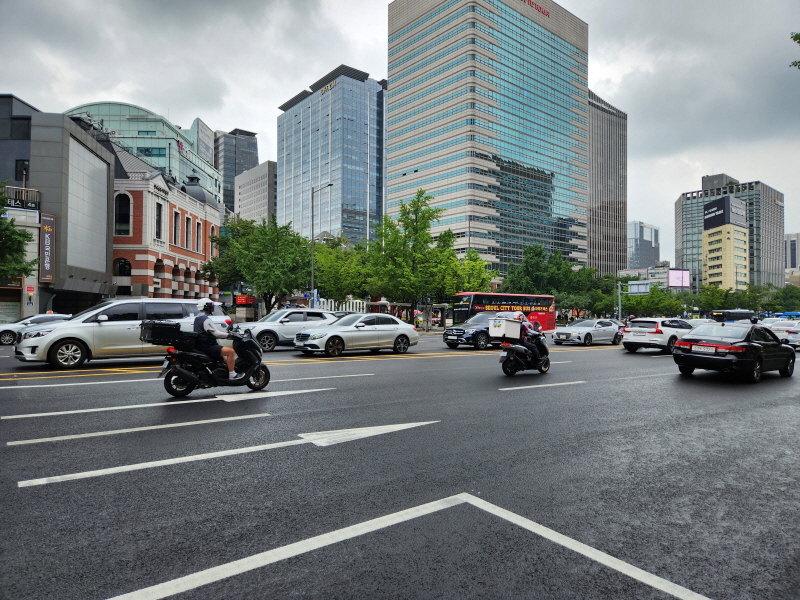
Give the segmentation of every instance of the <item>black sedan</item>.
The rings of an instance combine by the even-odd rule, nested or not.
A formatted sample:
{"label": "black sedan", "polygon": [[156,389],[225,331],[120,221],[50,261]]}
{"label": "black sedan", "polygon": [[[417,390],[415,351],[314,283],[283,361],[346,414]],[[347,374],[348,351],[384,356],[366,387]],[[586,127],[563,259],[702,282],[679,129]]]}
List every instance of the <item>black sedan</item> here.
{"label": "black sedan", "polygon": [[782,377],[791,377],[794,371],[795,355],[793,348],[780,339],[767,327],[745,323],[706,323],[698,326],[675,343],[673,358],[682,374],[691,375],[695,369],[715,370],[742,374],[749,381],[756,383],[761,380],[762,372],[778,370]]}

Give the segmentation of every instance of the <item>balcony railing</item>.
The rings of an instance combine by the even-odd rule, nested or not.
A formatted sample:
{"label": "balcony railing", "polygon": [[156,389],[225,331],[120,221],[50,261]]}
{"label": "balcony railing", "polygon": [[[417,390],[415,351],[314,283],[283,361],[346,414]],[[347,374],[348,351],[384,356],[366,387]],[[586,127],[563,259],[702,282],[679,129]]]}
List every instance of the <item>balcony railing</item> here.
{"label": "balcony railing", "polygon": [[12,186],[5,186],[3,190],[8,197],[8,207],[15,208],[37,210],[39,209],[40,194],[39,190]]}

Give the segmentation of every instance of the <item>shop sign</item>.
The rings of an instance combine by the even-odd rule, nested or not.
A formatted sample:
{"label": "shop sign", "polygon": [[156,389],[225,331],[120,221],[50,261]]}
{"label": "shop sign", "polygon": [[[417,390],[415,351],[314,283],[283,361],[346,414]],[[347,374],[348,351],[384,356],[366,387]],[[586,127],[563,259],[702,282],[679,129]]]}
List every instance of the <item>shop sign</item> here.
{"label": "shop sign", "polygon": [[39,253],[40,255],[39,282],[53,282],[55,266],[54,262],[55,256],[55,215],[41,213],[40,244]]}
{"label": "shop sign", "polygon": [[25,200],[14,198],[8,198],[6,202],[7,204],[7,208],[23,209],[28,210],[39,210],[39,201],[29,200]]}
{"label": "shop sign", "polygon": [[35,292],[35,287],[31,286],[27,286],[26,288],[26,292],[28,293],[32,293]]}
{"label": "shop sign", "polygon": [[255,305],[255,296],[251,295],[238,295],[234,297],[235,305]]}
{"label": "shop sign", "polygon": [[12,289],[21,290],[23,287],[23,280],[20,276],[20,278],[0,278],[0,288],[5,289]]}

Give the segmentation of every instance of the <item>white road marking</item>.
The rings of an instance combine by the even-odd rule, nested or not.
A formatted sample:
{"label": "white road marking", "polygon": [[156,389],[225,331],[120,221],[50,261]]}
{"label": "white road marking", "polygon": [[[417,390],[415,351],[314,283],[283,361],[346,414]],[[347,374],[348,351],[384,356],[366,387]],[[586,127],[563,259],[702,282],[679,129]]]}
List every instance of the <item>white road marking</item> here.
{"label": "white road marking", "polygon": [[[13,386],[0,386],[0,390],[5,389],[20,389],[39,388],[62,387],[85,385],[103,385],[127,383],[154,382],[162,381],[161,379],[147,378],[140,378],[142,379],[113,381],[91,382],[83,382],[56,384],[41,384]],[[374,376],[374,374],[353,374],[349,375],[325,376],[290,379],[272,379],[271,382],[279,382],[300,381],[322,379],[359,377]],[[97,376],[104,376],[102,373]]]}
{"label": "white road marking", "polygon": [[[83,409],[64,411],[17,415],[12,415],[0,416],[0,420],[56,416],[72,414],[79,414],[154,407],[165,407],[180,406],[185,404],[224,401],[228,396],[219,396],[210,398],[190,400],[152,403],[99,408]],[[249,394],[245,393],[232,395],[230,397],[238,401],[276,396],[299,394],[321,391],[333,390],[336,388],[325,388],[321,390],[296,390],[277,392],[270,392],[254,394]]]}
{"label": "white road marking", "polygon": [[250,415],[195,421],[161,425],[97,432],[36,439],[7,442],[8,446],[31,444],[78,439],[114,435],[128,433],[182,427],[214,423],[268,417],[272,415],[264,413],[262,414]]}
{"label": "white road marking", "polygon": [[245,392],[241,393],[224,395],[217,395],[216,399],[222,400],[226,402],[233,402],[288,395],[294,395],[304,393],[310,393],[333,390],[336,388],[323,388],[319,389],[297,390],[254,393],[249,393]]}
{"label": "white road marking", "polygon": [[389,425],[363,428],[297,434],[302,439],[263,445],[214,452],[135,464],[57,476],[48,477],[17,482],[19,488],[43,485],[67,481],[90,478],[120,473],[210,459],[244,454],[308,443],[323,447],[373,436],[431,424],[439,421]]}
{"label": "white road marking", "polygon": [[543,384],[526,386],[503,388],[499,388],[499,391],[510,391],[528,389],[541,388],[563,386],[583,384],[587,381],[576,381],[574,382],[557,383],[549,384]]}
{"label": "white road marking", "polygon": [[136,591],[113,597],[108,600],[158,600],[191,590],[334,544],[463,504],[467,504],[501,518],[630,577],[682,600],[709,600],[708,598],[669,581],[649,573],[525,518],[469,494],[463,493],[377,518],[238,560]]}
{"label": "white road marking", "polygon": [[564,364],[571,363],[574,361],[551,361],[551,364]]}

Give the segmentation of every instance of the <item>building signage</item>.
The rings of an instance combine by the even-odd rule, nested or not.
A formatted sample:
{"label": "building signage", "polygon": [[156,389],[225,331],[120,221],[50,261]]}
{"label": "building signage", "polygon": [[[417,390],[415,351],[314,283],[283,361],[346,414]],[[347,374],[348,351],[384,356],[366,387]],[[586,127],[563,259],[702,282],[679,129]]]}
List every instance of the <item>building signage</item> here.
{"label": "building signage", "polygon": [[675,269],[670,269],[668,272],[668,284],[670,288],[687,288],[691,287],[691,274],[689,270]]}
{"label": "building signage", "polygon": [[40,244],[39,253],[40,257],[39,270],[39,282],[53,282],[54,278],[55,262],[55,216],[49,214],[41,213]]}
{"label": "building signage", "polygon": [[251,295],[238,295],[234,296],[235,305],[255,305],[255,296]]}
{"label": "building signage", "polygon": [[550,14],[548,10],[545,9],[541,6],[531,0],[522,0],[522,1],[536,10],[545,16],[549,18]]}
{"label": "building signage", "polygon": [[7,208],[23,209],[30,210],[39,210],[39,201],[17,199],[15,198],[7,198]]}
{"label": "building signage", "polygon": [[21,290],[23,287],[23,278],[0,278],[0,289],[12,289]]}
{"label": "building signage", "polygon": [[337,80],[334,80],[321,89],[321,95],[323,95],[327,92],[333,89],[337,84]]}
{"label": "building signage", "polygon": [[163,195],[163,196],[167,196],[169,195],[169,191],[159,186],[154,184],[153,187],[155,191]]}
{"label": "building signage", "polygon": [[704,230],[707,231],[714,228],[729,224],[741,227],[747,227],[747,221],[746,208],[743,201],[729,196],[725,196],[709,202],[704,205]]}

